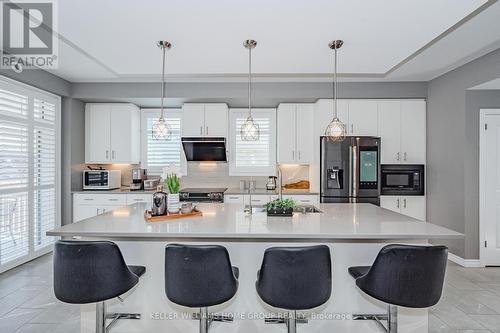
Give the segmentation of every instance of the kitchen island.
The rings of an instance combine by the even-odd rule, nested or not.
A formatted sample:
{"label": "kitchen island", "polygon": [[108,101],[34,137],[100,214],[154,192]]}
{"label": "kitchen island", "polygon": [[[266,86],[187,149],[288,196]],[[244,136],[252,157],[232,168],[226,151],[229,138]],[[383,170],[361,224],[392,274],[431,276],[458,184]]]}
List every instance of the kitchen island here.
{"label": "kitchen island", "polygon": [[[143,265],[148,268],[136,289],[125,295],[123,304],[118,301],[109,301],[110,310],[142,313],[142,321],[121,321],[113,328],[113,332],[197,332],[198,322],[186,318],[186,313],[195,313],[196,309],[183,308],[168,301],[164,292],[164,246],[169,243],[219,244],[227,247],[233,264],[240,268],[239,291],[232,300],[220,306],[211,308],[212,312],[234,313],[235,321],[231,324],[215,323],[211,328],[217,332],[273,332],[280,328],[264,324],[263,318],[283,311],[271,308],[262,302],[255,291],[256,273],[260,266],[265,249],[272,246],[325,244],[330,247],[332,256],[333,278],[332,296],[328,302],[319,308],[304,313],[311,318],[308,324],[300,325],[299,330],[305,332],[380,332],[375,322],[351,320],[351,314],[363,312],[370,313],[385,312],[385,305],[360,292],[347,272],[348,266],[371,265],[381,247],[389,243],[426,244],[431,239],[460,238],[464,236],[448,229],[424,222],[369,204],[320,204],[321,213],[295,213],[293,217],[268,217],[262,212],[246,215],[241,204],[199,204],[204,216],[163,222],[145,222],[143,214],[147,204],[135,204],[50,231],[47,235],[90,240],[100,239],[113,240],[119,245],[128,264]],[[427,332],[427,310],[402,308],[400,312],[400,332]],[[82,308],[82,332],[92,332],[94,328],[94,306],[85,304]]]}

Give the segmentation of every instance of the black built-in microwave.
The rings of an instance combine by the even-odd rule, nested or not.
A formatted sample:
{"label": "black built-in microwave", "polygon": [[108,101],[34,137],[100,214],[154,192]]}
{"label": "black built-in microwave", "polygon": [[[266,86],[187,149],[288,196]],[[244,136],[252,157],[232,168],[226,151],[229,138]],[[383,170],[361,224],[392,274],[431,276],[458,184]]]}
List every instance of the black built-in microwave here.
{"label": "black built-in microwave", "polygon": [[381,164],[381,195],[425,195],[424,183],[425,185],[424,165],[420,164],[416,165],[392,164]]}

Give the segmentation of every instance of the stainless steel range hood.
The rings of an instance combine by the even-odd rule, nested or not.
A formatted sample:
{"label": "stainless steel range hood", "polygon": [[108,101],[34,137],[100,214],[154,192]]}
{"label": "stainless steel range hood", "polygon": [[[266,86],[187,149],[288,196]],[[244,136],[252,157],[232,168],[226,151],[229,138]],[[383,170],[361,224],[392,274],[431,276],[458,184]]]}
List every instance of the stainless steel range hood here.
{"label": "stainless steel range hood", "polygon": [[222,137],[212,137],[208,138],[206,137],[202,138],[198,137],[183,137],[181,139],[183,147],[186,157],[187,161],[206,161],[227,162],[226,149],[226,138]]}

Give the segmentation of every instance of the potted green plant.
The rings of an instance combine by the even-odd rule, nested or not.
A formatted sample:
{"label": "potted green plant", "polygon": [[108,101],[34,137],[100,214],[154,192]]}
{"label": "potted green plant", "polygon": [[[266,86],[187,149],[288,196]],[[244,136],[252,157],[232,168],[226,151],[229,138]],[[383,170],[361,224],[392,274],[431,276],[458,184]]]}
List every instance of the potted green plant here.
{"label": "potted green plant", "polygon": [[296,206],[296,204],[295,200],[294,200],[290,198],[286,199],[277,199],[267,203],[263,206],[266,208],[267,214],[269,216],[293,216],[293,211]]}
{"label": "potted green plant", "polygon": [[172,167],[168,167],[163,169],[163,173],[162,177],[164,180],[165,186],[168,190],[167,203],[167,208],[169,213],[179,213],[180,209],[180,199],[179,195],[180,189],[180,181],[179,172]]}

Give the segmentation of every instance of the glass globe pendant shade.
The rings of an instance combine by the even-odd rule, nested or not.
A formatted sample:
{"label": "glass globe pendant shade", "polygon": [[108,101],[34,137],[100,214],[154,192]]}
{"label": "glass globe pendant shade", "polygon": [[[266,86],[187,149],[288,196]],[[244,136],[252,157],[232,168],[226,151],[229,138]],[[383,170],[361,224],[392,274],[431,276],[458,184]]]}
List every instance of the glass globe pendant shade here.
{"label": "glass globe pendant shade", "polygon": [[344,140],[346,135],[346,127],[336,116],[329,124],[326,129],[325,132],[325,136],[327,136],[329,141],[339,142]]}
{"label": "glass globe pendant shade", "polygon": [[171,138],[172,133],[171,126],[167,123],[163,117],[160,117],[158,120],[153,123],[152,128],[152,135],[155,140],[170,140]]}
{"label": "glass globe pendant shade", "polygon": [[255,122],[251,116],[249,116],[242,125],[240,130],[240,134],[242,141],[257,141],[259,140],[260,132],[259,125]]}

